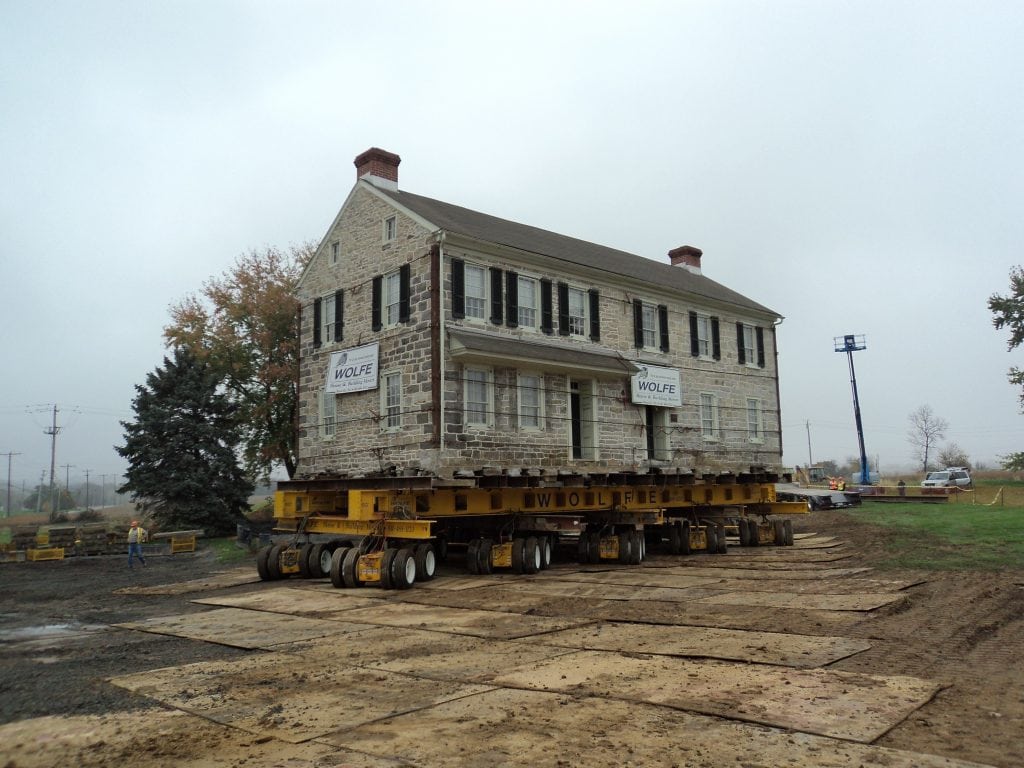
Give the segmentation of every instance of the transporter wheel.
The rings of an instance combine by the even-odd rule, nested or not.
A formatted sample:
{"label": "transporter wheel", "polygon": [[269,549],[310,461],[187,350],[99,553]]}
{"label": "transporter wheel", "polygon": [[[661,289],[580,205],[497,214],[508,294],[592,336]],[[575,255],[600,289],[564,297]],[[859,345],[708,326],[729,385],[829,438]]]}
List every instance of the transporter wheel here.
{"label": "transporter wheel", "polygon": [[477,539],[473,539],[468,544],[466,552],[466,565],[467,571],[471,574],[479,574],[479,551],[481,540]]}
{"label": "transporter wheel", "polygon": [[749,545],[749,532],[747,526],[747,519],[742,517],[738,519],[737,524],[740,546],[745,547]]}
{"label": "transporter wheel", "polygon": [[493,545],[493,540],[484,537],[480,542],[477,561],[478,573],[486,575],[491,574],[493,570],[491,552]]}
{"label": "transporter wheel", "polygon": [[511,563],[512,571],[517,574],[522,574],[525,570],[525,560],[524,555],[525,543],[525,539],[520,537],[513,540],[512,544]]}
{"label": "transporter wheel", "polygon": [[680,523],[680,555],[691,555],[690,530],[690,524],[688,520],[685,520]]}
{"label": "transporter wheel", "polygon": [[577,548],[577,562],[581,564],[587,564],[589,561],[589,537],[586,531],[579,533]]}
{"label": "transporter wheel", "polygon": [[587,533],[588,545],[588,562],[596,564],[600,562],[600,548],[601,536],[599,531],[595,530]]}
{"label": "transporter wheel", "polygon": [[671,523],[668,530],[668,552],[672,555],[678,555],[682,552],[681,533],[681,529],[679,523]]}
{"label": "transporter wheel", "polygon": [[541,553],[538,541],[535,537],[529,537],[524,541],[523,552],[524,573],[529,574],[535,574],[541,570]]}
{"label": "transporter wheel", "polygon": [[748,542],[749,546],[754,547],[760,546],[760,527],[757,520],[748,520]]}
{"label": "transporter wheel", "polygon": [[785,545],[790,546],[794,546],[794,538],[793,533],[792,520],[788,519],[784,520],[785,538]]}
{"label": "transporter wheel", "polygon": [[381,587],[387,591],[393,588],[391,573],[392,565],[398,550],[394,548],[386,548],[383,553],[381,558],[380,569]]}
{"label": "transporter wheel", "polygon": [[358,579],[358,562],[360,555],[358,548],[353,547],[335,550],[335,557],[340,552],[342,553],[341,562],[341,578],[345,587],[352,588],[362,586],[362,582]]}
{"label": "transporter wheel", "polygon": [[272,578],[270,575],[268,566],[269,554],[274,545],[266,545],[259,550],[256,559],[256,565],[259,578],[264,581],[268,581]]}
{"label": "transporter wheel", "polygon": [[423,542],[416,545],[413,549],[414,557],[416,568],[416,581],[427,581],[431,580],[436,576],[437,560],[434,545],[429,542]]}
{"label": "transporter wheel", "polygon": [[644,558],[646,546],[645,536],[643,531],[635,530],[629,532],[632,540],[632,546],[629,560],[628,562],[633,565],[640,565]]}
{"label": "transporter wheel", "polygon": [[717,550],[719,554],[727,554],[727,544],[726,533],[724,524],[718,524],[716,528]]}
{"label": "transporter wheel", "polygon": [[634,542],[633,531],[626,531],[618,534],[618,543],[619,547],[618,556],[618,562],[626,564],[631,563],[633,554]]}
{"label": "transporter wheel", "polygon": [[706,548],[705,552],[708,554],[717,554],[717,538],[715,528],[710,525],[705,525]]}
{"label": "transporter wheel", "polygon": [[345,546],[349,546],[348,541],[341,545],[334,542],[315,544],[310,555],[310,563],[309,567],[311,578],[320,578],[329,577],[331,572],[333,554],[336,550]]}
{"label": "transporter wheel", "polygon": [[309,557],[314,545],[308,542],[303,545],[299,551],[297,561],[300,577],[306,579],[310,578]]}
{"label": "transporter wheel", "polygon": [[778,546],[784,546],[786,541],[785,536],[784,521],[780,519],[777,519],[773,521],[774,544]]}
{"label": "transporter wheel", "polygon": [[541,554],[541,570],[547,570],[552,564],[554,544],[551,535],[546,535],[538,538],[538,544]]}
{"label": "transporter wheel", "polygon": [[280,554],[286,547],[281,544],[276,544],[271,547],[267,559],[267,570],[270,580],[277,580],[283,578],[280,569]]}
{"label": "transporter wheel", "polygon": [[342,548],[336,548],[331,555],[331,566],[328,572],[331,580],[332,585],[336,588],[341,588],[345,586],[343,575],[343,561],[347,550]]}
{"label": "transporter wheel", "polygon": [[416,577],[416,564],[412,549],[402,548],[397,551],[391,563],[390,572],[391,588],[402,590],[409,589],[415,581]]}
{"label": "transporter wheel", "polygon": [[442,536],[438,536],[434,540],[435,557],[437,562],[443,563],[447,562],[448,554],[448,541],[446,537]]}

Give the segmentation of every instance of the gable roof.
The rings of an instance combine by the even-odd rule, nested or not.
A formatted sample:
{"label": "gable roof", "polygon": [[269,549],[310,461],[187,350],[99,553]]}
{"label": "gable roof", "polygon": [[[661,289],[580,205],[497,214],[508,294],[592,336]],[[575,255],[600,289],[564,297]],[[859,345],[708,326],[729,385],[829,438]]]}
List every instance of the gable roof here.
{"label": "gable roof", "polygon": [[580,266],[588,267],[729,304],[748,310],[781,318],[778,313],[702,275],[681,267],[655,261],[641,256],[482,213],[420,195],[373,185],[374,191],[432,224],[435,228],[563,261]]}

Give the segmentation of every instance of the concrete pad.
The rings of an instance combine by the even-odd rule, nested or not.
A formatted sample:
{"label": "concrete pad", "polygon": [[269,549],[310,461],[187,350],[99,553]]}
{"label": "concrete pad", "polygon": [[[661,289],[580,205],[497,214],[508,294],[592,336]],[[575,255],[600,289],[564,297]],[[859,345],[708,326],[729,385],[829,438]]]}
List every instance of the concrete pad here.
{"label": "concrete pad", "polygon": [[371,590],[326,589],[298,588],[286,586],[269,586],[264,589],[239,595],[226,595],[192,600],[193,603],[246,609],[320,618],[337,616],[355,608],[374,604],[373,598],[365,597],[363,593]]}
{"label": "concrete pad", "polygon": [[811,766],[827,768],[979,768],[978,764],[722,720],[645,704],[593,698],[579,698],[535,691],[498,689],[324,737],[322,741],[435,768],[464,768],[468,766],[509,766],[613,768],[640,766],[647,768],[677,768],[681,766],[731,766],[751,768],[782,766]]}
{"label": "concrete pad", "polygon": [[193,592],[209,591],[261,581],[252,565],[247,567],[234,569],[217,573],[205,578],[162,585],[126,587],[115,590],[113,594],[136,595],[175,595]]}
{"label": "concrete pad", "polygon": [[933,697],[940,685],[911,677],[883,677],[818,669],[804,670],[758,665],[659,657],[635,657],[591,651],[584,651],[494,676],[496,685],[623,699],[667,706],[684,710],[867,743],[877,739]]}
{"label": "concrete pad", "polygon": [[814,668],[826,665],[871,648],[870,642],[848,638],[687,626],[667,626],[627,623],[602,623],[556,632],[538,638],[531,638],[528,642],[595,650],[742,661],[802,668]]}
{"label": "concrete pad", "polygon": [[712,602],[717,605],[755,606],[811,610],[848,611],[870,611],[891,603],[904,600],[907,596],[897,593],[847,594],[803,594],[780,592],[748,591],[750,592],[730,592],[711,597],[695,599],[699,603]]}
{"label": "concrete pad", "polygon": [[381,626],[417,628],[468,636],[501,639],[513,639],[588,624],[590,619],[558,618],[505,613],[500,611],[451,608],[397,602],[387,606],[386,610],[376,607],[353,610],[345,614],[347,620]]}
{"label": "concrete pad", "polygon": [[176,636],[247,649],[257,649],[281,643],[293,642],[297,640],[340,634],[352,630],[339,622],[300,617],[234,608],[223,608],[205,612],[153,618],[137,622],[130,622],[113,625],[118,627],[159,634]]}
{"label": "concrete pad", "polygon": [[472,685],[398,675],[384,670],[368,670],[324,663],[320,660],[279,653],[266,653],[227,662],[206,662],[111,678],[112,684],[159,701],[166,706],[186,711],[241,730],[291,743],[300,743],[331,732],[441,703],[448,700],[489,690],[488,686]]}

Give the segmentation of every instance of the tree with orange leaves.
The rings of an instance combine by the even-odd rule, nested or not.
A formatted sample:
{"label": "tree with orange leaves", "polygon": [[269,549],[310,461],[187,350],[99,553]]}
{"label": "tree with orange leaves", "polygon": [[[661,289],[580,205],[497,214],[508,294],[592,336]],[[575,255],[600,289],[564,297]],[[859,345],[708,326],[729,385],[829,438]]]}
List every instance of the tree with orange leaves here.
{"label": "tree with orange leaves", "polygon": [[185,347],[220,377],[225,392],[236,406],[246,469],[253,478],[266,478],[276,466],[282,466],[291,479],[296,467],[296,428],[299,337],[298,328],[299,304],[294,294],[298,279],[314,251],[314,244],[308,243],[283,251],[272,246],[240,255],[231,269],[205,283],[202,290],[170,308],[172,321],[163,331],[169,347]]}

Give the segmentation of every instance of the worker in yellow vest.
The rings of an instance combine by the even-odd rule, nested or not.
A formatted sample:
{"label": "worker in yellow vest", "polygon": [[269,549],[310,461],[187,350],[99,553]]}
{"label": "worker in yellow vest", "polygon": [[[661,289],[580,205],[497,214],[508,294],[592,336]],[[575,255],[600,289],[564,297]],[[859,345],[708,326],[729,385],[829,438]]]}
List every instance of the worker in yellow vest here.
{"label": "worker in yellow vest", "polygon": [[138,521],[132,521],[128,534],[128,543],[129,547],[128,560],[129,569],[133,569],[133,557],[137,556],[144,567],[146,563],[142,550],[142,544],[148,539],[148,534],[146,530],[139,525]]}

